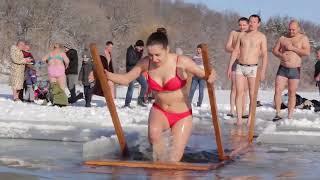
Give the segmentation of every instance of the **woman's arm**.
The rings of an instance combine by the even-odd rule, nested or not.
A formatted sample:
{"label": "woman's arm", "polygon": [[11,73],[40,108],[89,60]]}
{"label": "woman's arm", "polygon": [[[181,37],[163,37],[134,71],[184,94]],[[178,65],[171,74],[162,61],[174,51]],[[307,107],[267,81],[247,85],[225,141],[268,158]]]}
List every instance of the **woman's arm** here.
{"label": "woman's arm", "polygon": [[210,74],[208,78],[207,76],[206,78],[204,69],[201,68],[193,61],[188,57],[184,56],[181,56],[181,61],[178,62],[182,62],[184,67],[186,71],[200,78],[205,79],[210,83],[211,83],[215,80],[216,74],[214,69],[213,68]]}
{"label": "woman's arm", "polygon": [[148,57],[147,57],[140,61],[139,61],[133,69],[126,73],[122,74],[110,73],[112,72],[105,71],[106,73],[107,78],[112,81],[118,84],[125,85],[127,85],[132,81],[139,77],[141,73],[147,70],[148,64]]}
{"label": "woman's arm", "polygon": [[45,55],[44,57],[42,57],[41,61],[44,62],[46,62],[48,60],[49,54]]}

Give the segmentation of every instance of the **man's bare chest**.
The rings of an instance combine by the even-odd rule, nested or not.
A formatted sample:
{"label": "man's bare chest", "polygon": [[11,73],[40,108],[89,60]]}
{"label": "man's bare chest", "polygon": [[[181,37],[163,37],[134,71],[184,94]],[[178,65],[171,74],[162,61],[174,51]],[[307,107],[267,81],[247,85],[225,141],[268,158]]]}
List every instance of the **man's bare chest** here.
{"label": "man's bare chest", "polygon": [[255,48],[260,46],[261,42],[260,38],[258,37],[260,36],[251,35],[253,36],[244,36],[241,40],[241,45],[246,48]]}
{"label": "man's bare chest", "polygon": [[301,48],[302,44],[302,39],[297,37],[293,37],[295,38],[284,38],[281,43],[281,46],[286,46],[288,44],[292,44],[292,46],[299,48]]}

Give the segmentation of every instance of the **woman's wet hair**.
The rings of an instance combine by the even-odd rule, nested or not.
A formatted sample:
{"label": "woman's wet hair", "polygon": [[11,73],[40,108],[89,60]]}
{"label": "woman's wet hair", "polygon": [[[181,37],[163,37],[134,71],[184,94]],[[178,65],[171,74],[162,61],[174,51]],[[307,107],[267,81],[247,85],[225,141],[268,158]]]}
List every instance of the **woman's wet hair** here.
{"label": "woman's wet hair", "polygon": [[158,32],[161,32],[167,35],[167,31],[166,28],[162,27],[159,27],[159,29],[158,27],[156,31]]}
{"label": "woman's wet hair", "polygon": [[148,37],[146,45],[148,46],[157,45],[162,45],[163,47],[163,48],[167,49],[169,43],[167,35],[165,33],[157,31],[158,32],[154,32]]}

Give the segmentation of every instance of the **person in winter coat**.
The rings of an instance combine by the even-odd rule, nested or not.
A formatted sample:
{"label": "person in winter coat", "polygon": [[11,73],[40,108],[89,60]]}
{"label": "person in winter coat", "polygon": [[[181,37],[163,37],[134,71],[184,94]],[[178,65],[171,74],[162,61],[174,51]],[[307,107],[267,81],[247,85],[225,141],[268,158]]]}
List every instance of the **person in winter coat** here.
{"label": "person in winter coat", "polygon": [[85,107],[91,107],[91,99],[93,91],[94,82],[88,80],[90,79],[88,79],[90,72],[94,71],[93,70],[92,58],[88,55],[88,54],[84,54],[83,57],[82,65],[80,70],[78,79],[82,84],[84,89],[85,101],[86,102]]}
{"label": "person in winter coat", "polygon": [[76,50],[72,48],[71,47],[69,44],[66,44],[65,46],[64,44],[65,52],[69,60],[69,65],[67,69],[65,70],[66,76],[67,86],[70,92],[70,94],[69,103],[73,103],[76,102],[76,85],[78,74],[78,55]]}
{"label": "person in winter coat", "polygon": [[[129,83],[126,95],[124,108],[125,107],[130,107],[130,104],[131,102],[134,89],[134,84],[136,81],[140,84],[141,88],[138,98],[138,105],[141,106],[146,107],[146,105],[144,103],[144,98],[147,91],[147,83],[145,77],[141,74],[138,78],[133,81]],[[144,43],[142,40],[138,40],[135,44],[136,45],[128,47],[126,55],[126,72],[129,72],[138,62],[141,58],[143,54]]]}
{"label": "person in winter coat", "polygon": [[[106,44],[104,51],[104,54],[106,55],[100,55],[101,62],[103,66],[104,69],[110,72],[114,72],[114,70],[112,62],[112,56],[113,42],[111,41],[107,41]],[[100,96],[104,96],[102,90],[100,83],[98,79],[95,80],[95,85],[93,89],[93,94]],[[114,84],[112,81],[108,81],[108,84],[111,90],[112,96],[114,99],[116,95]],[[95,75],[93,72],[91,73],[94,75]]]}
{"label": "person in winter coat", "polygon": [[25,64],[29,63],[33,60],[29,58],[24,58],[22,50],[25,48],[25,41],[23,40],[18,40],[17,44],[12,46],[11,45],[10,54],[11,58],[10,73],[9,83],[12,89],[13,95],[13,100],[16,101],[20,101],[19,96],[19,92],[23,89],[24,75],[25,68]]}

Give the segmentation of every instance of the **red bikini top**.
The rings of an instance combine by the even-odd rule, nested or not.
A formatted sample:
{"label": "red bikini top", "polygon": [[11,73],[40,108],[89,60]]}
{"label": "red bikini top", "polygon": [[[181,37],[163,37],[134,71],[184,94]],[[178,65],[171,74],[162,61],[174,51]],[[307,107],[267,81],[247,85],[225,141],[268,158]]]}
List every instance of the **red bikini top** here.
{"label": "red bikini top", "polygon": [[[176,67],[176,72],[175,77],[174,77],[170,79],[162,86],[158,84],[155,80],[153,80],[149,74],[149,72],[148,71],[147,75],[148,80],[147,78],[148,85],[151,90],[160,92],[163,91],[174,91],[183,88],[186,84],[187,81],[180,78],[177,74],[177,69]],[[178,60],[179,56],[177,56],[177,62],[178,64]],[[149,61],[149,67],[150,65],[150,59]]]}

